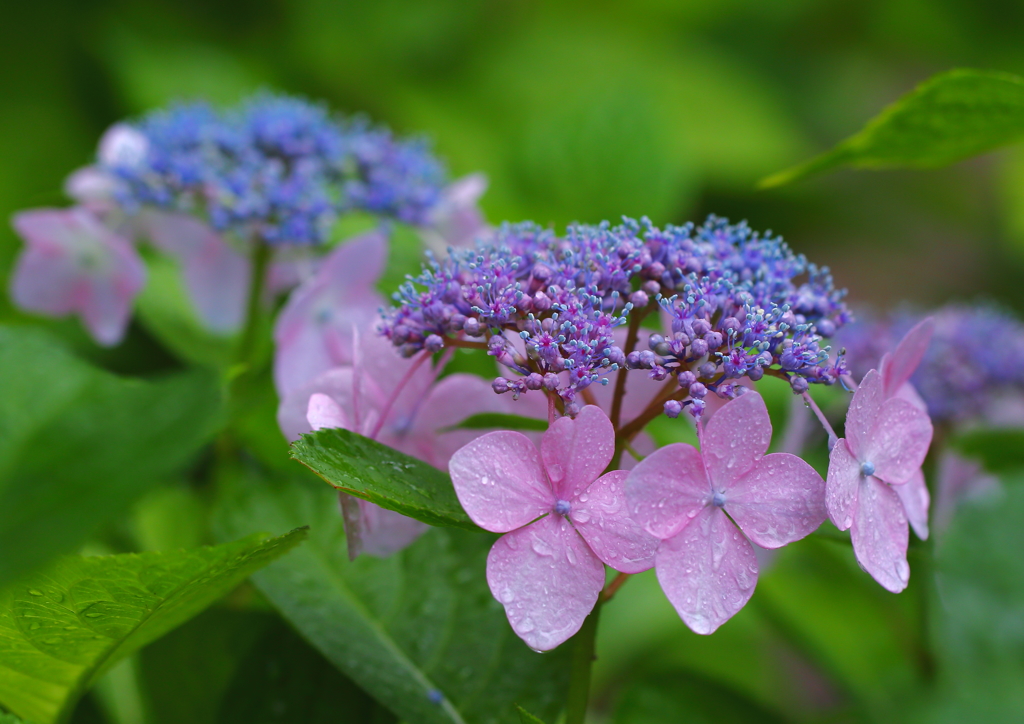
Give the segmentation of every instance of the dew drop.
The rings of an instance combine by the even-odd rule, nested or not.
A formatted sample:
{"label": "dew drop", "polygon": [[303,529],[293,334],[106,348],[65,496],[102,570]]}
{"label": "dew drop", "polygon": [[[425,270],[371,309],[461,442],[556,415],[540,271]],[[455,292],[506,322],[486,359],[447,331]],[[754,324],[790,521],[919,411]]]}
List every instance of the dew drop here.
{"label": "dew drop", "polygon": [[42,592],[36,589],[28,589],[28,593],[33,596],[42,596],[43,594]]}
{"label": "dew drop", "polygon": [[527,617],[520,623],[519,628],[520,633],[527,633],[531,632],[535,629],[535,625],[532,618]]}
{"label": "dew drop", "polygon": [[35,622],[31,624],[30,623],[29,628],[31,630],[37,630],[41,628],[41,624],[37,622]]}

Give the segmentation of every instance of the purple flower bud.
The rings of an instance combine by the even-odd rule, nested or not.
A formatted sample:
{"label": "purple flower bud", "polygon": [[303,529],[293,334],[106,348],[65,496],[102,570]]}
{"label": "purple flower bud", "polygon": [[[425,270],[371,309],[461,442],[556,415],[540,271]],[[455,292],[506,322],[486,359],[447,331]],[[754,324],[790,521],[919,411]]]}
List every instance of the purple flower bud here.
{"label": "purple flower bud", "polygon": [[639,355],[639,366],[646,369],[652,368],[656,362],[656,356],[651,350],[642,350]]}
{"label": "purple flower bud", "polygon": [[716,375],[718,367],[714,363],[706,362],[699,367],[699,377],[706,379],[712,378]]}
{"label": "purple flower bud", "polygon": [[463,330],[471,337],[477,337],[482,335],[483,331],[483,327],[477,319],[471,317],[466,320],[463,326]]}
{"label": "purple flower bud", "polygon": [[534,295],[532,304],[535,311],[540,312],[544,312],[550,309],[552,305],[552,300],[542,291],[537,291]]}
{"label": "purple flower bud", "polygon": [[444,344],[443,340],[439,335],[433,334],[427,337],[424,344],[424,348],[431,354],[438,352],[443,348]]}
{"label": "purple flower bud", "polygon": [[699,318],[694,321],[692,326],[695,335],[702,336],[706,334],[711,330],[711,326],[705,319]]}
{"label": "purple flower bud", "polygon": [[647,293],[641,290],[639,290],[630,294],[629,300],[635,308],[640,309],[645,308],[649,303],[649,297]]}
{"label": "purple flower bud", "polygon": [[532,373],[525,378],[525,385],[528,390],[537,390],[541,389],[544,383],[544,378],[538,373]]}
{"label": "purple flower bud", "polygon": [[665,343],[665,338],[659,334],[654,333],[649,336],[649,346],[651,350],[655,349],[659,345]]}
{"label": "purple flower bud", "polygon": [[500,394],[507,392],[509,389],[509,380],[502,377],[498,377],[494,379],[491,385],[494,392]]}
{"label": "purple flower bud", "polygon": [[650,378],[656,381],[662,381],[668,378],[669,374],[668,370],[660,365],[655,365],[649,374]]}
{"label": "purple flower bud", "polygon": [[695,382],[689,386],[688,393],[692,398],[703,399],[707,393],[707,389],[703,383]]}
{"label": "purple flower bud", "polygon": [[734,317],[727,317],[719,324],[722,330],[727,332],[728,331],[739,332],[742,328],[742,323]]}
{"label": "purple flower bud", "polygon": [[580,410],[580,406],[575,401],[571,401],[566,403],[564,408],[566,416],[573,417],[577,416]]}
{"label": "purple flower bud", "polygon": [[553,373],[546,373],[543,378],[543,385],[546,390],[552,391],[556,390],[559,384],[559,376]]}
{"label": "purple flower bud", "polygon": [[805,392],[809,389],[809,383],[805,378],[796,376],[791,378],[790,383],[794,393],[801,394]]}
{"label": "purple flower bud", "polygon": [[660,285],[658,281],[648,280],[641,285],[641,290],[645,292],[650,297],[656,297],[660,290]]}
{"label": "purple flower bud", "polygon": [[705,356],[708,352],[708,345],[706,341],[698,338],[691,341],[690,346],[690,357],[699,358]]}
{"label": "purple flower bud", "polygon": [[756,366],[749,370],[746,375],[751,381],[756,382],[763,378],[764,372],[763,367]]}
{"label": "purple flower bud", "polygon": [[700,418],[705,408],[706,404],[704,400],[698,399],[694,399],[687,407],[690,414],[696,419]]}
{"label": "purple flower bud", "polygon": [[641,365],[640,356],[640,352],[635,350],[626,355],[626,364],[629,369],[638,369]]}
{"label": "purple flower bud", "polygon": [[830,319],[820,319],[815,324],[818,333],[825,337],[832,337],[836,331],[836,326]]}
{"label": "purple flower bud", "polygon": [[667,416],[671,418],[677,418],[683,410],[683,406],[682,403],[676,400],[669,400],[664,403],[664,411]]}
{"label": "purple flower bud", "polygon": [[626,361],[626,357],[620,347],[614,346],[609,349],[608,358],[609,362],[620,366],[624,366]]}
{"label": "purple flower bud", "polygon": [[724,341],[723,337],[721,333],[712,331],[704,335],[704,339],[707,344],[709,350],[716,350],[720,348]]}
{"label": "purple flower bud", "polygon": [[685,370],[677,375],[677,379],[680,387],[688,388],[697,381],[696,374],[689,370]]}

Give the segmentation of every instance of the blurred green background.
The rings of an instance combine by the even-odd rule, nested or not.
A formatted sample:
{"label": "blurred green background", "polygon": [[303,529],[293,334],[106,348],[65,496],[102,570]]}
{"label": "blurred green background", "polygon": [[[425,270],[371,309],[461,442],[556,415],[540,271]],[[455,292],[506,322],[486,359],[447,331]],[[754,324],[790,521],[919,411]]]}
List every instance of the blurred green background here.
{"label": "blurred green background", "polygon": [[[99,134],[111,123],[176,98],[204,97],[227,104],[262,86],[324,99],[340,111],[363,111],[401,131],[429,133],[455,174],[484,170],[493,183],[483,203],[492,221],[529,218],[558,224],[646,214],[659,224],[722,214],[783,234],[795,248],[832,267],[857,303],[885,304],[905,299],[927,304],[982,294],[1018,306],[1024,303],[1018,280],[1024,267],[1024,151],[1008,151],[939,172],[840,173],[773,192],[754,191],[756,180],[832,145],[921,80],[949,67],[968,66],[1024,73],[1024,4],[1005,0],[879,0],[875,2],[635,0],[629,3],[510,0],[377,0],[370,2],[315,0],[200,1],[54,0],[8,5],[0,32],[4,72],[0,81],[0,212],[63,202],[59,184],[68,171],[89,161]],[[8,268],[17,242],[6,225],[0,233],[0,272]]]}
{"label": "blurred green background", "polygon": [[[403,133],[427,133],[455,175],[483,170],[492,182],[482,204],[491,221],[528,219],[556,224],[646,215],[659,225],[720,214],[780,233],[815,262],[829,265],[855,305],[937,304],[954,299],[992,298],[1020,311],[1024,306],[1024,150],[1019,147],[933,172],[840,172],[770,192],[754,190],[757,180],[831,146],[923,79],[954,66],[1024,72],[1024,3],[1001,0],[697,1],[380,0],[357,2],[330,0],[53,0],[6,5],[0,35],[0,217],[28,207],[67,204],[60,187],[69,171],[90,161],[100,135],[112,122],[173,100],[199,97],[230,104],[261,86],[326,100],[335,110],[366,113]],[[677,706],[693,721],[770,721],[780,711],[799,721],[881,721],[904,708],[923,721],[957,721],[987,695],[984,685],[950,693],[941,708],[918,707],[937,680],[920,611],[928,602],[922,556],[912,589],[894,598],[857,570],[849,548],[816,538],[787,550],[763,578],[751,605],[712,639],[690,635],[660,595],[652,574],[637,577],[607,609],[595,684],[599,705],[625,722],[678,722]],[[160,533],[161,511],[194,503],[166,490],[142,503],[130,525]],[[125,359],[142,351],[152,358],[162,353],[137,330],[108,361],[119,370],[174,363]],[[147,656],[188,649],[191,636],[206,643],[206,618],[159,644]],[[162,547],[204,543],[202,531],[176,527],[140,545]],[[5,279],[20,244],[7,224],[0,226],[0,277]],[[141,721],[115,709],[112,682],[99,692],[108,721]],[[1019,593],[1019,561],[991,585]],[[1015,673],[1001,692],[1024,699]],[[78,720],[89,722],[94,699],[87,699]],[[1009,539],[986,527],[994,548]],[[3,295],[0,319],[15,315]]]}

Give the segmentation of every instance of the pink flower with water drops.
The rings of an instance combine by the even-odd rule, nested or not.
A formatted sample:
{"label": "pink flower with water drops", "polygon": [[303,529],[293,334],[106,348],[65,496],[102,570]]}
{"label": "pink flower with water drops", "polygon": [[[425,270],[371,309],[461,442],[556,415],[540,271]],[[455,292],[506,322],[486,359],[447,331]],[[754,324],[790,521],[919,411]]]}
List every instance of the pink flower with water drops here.
{"label": "pink flower with water drops", "polygon": [[387,240],[383,233],[374,231],[345,242],[332,251],[321,263],[315,274],[293,291],[275,323],[274,338],[276,343],[274,373],[275,384],[280,395],[284,397],[329,369],[352,362],[352,329],[369,329],[376,320],[384,299],[373,288],[384,269],[387,257]]}
{"label": "pink flower with water drops", "polygon": [[[903,591],[909,580],[909,566],[906,560],[908,529],[907,510],[894,487],[905,484],[919,474],[932,438],[932,424],[927,414],[903,398],[887,396],[885,381],[879,372],[871,370],[865,377],[853,398],[847,415],[844,439],[839,439],[832,449],[826,485],[826,503],[830,519],[841,530],[850,529],[855,555],[860,565],[885,588],[893,592]],[[923,486],[923,479],[913,484]],[[907,496],[913,506],[913,496]]]}
{"label": "pink flower with water drops", "polygon": [[751,391],[724,404],[701,430],[701,451],[685,443],[668,444],[643,460],[629,474],[626,493],[633,519],[661,541],[654,563],[660,584],[684,622],[696,633],[709,634],[742,609],[753,593],[760,571],[752,542],[764,548],[776,549],[813,532],[825,520],[824,481],[805,461],[789,453],[766,454],[773,430],[761,395]]}
{"label": "pink flower with water drops", "polygon": [[606,414],[595,406],[585,406],[575,418],[561,417],[542,436],[539,450],[525,435],[512,431],[491,432],[473,441],[453,454],[449,467],[456,492],[469,517],[484,529],[504,534],[493,546],[487,559],[487,580],[492,593],[503,606],[513,630],[534,650],[552,650],[577,632],[593,608],[605,582],[604,563],[621,572],[634,573],[650,569],[657,542],[629,518],[624,492],[625,470],[602,474],[614,453],[614,431]]}
{"label": "pink flower with water drops", "polygon": [[128,325],[134,300],[145,283],[144,263],[130,242],[108,229],[87,208],[73,207],[65,210],[45,209],[23,212],[14,217],[13,226],[26,242],[26,247],[17,261],[11,280],[11,296],[20,308],[51,316],[78,315],[94,339],[101,345],[112,346],[121,340]]}

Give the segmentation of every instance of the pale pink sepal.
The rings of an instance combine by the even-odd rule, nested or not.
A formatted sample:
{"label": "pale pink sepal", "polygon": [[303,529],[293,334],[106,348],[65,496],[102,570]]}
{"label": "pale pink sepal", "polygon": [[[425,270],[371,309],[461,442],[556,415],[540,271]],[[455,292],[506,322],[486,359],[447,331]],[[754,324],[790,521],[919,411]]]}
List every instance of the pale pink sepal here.
{"label": "pale pink sepal", "polygon": [[445,256],[449,247],[457,248],[472,247],[477,240],[483,241],[493,233],[478,205],[479,200],[488,187],[488,178],[483,173],[474,173],[456,180],[443,191],[441,199],[432,212],[428,225],[422,232],[426,244],[436,255]]}
{"label": "pale pink sepal", "polygon": [[903,505],[906,516],[917,537],[922,540],[926,540],[929,536],[929,518],[930,496],[923,472],[918,470],[903,484],[892,487]]}
{"label": "pale pink sepal", "polygon": [[614,430],[607,415],[596,406],[586,405],[575,418],[563,417],[555,420],[541,440],[541,456],[557,497],[568,500],[575,497],[600,476],[610,462],[614,454]]}
{"label": "pale pink sepal", "polygon": [[179,262],[187,290],[201,321],[213,332],[227,334],[237,331],[243,322],[252,274],[250,260],[236,250],[218,233],[205,223],[187,214],[156,211],[148,211],[143,214],[141,222],[152,243],[158,248]]}
{"label": "pale pink sepal", "polygon": [[900,388],[907,383],[916,370],[928,349],[934,330],[934,321],[933,317],[927,317],[914,326],[901,340],[892,354],[888,354],[883,357],[880,366],[885,396],[890,397],[896,395]]}
{"label": "pale pink sepal", "polygon": [[14,217],[12,225],[27,243],[16,263],[11,282],[11,295],[17,305],[27,310],[53,316],[77,314],[96,341],[103,346],[112,346],[122,339],[130,318],[133,302],[144,285],[146,274],[143,262],[129,241],[109,230],[87,208],[73,207],[65,210],[45,209],[23,212]]}
{"label": "pale pink sepal", "polygon": [[309,399],[306,416],[309,424],[313,430],[328,428],[349,428],[352,424],[339,404],[330,396],[320,393],[314,393]]}
{"label": "pale pink sepal", "polygon": [[341,492],[339,498],[345,524],[345,531],[349,557],[351,561],[363,554],[384,558],[403,550],[414,542],[430,527],[426,524],[369,502]]}
{"label": "pale pink sepal", "polygon": [[894,593],[904,590],[909,580],[910,570],[906,558],[909,533],[908,523],[902,503],[892,487],[872,476],[861,478],[851,529],[851,538],[856,558],[861,567],[886,589]]}
{"label": "pale pink sepal", "polygon": [[705,506],[712,492],[700,453],[697,449],[685,443],[673,443],[657,450],[633,467],[626,484],[627,501],[632,519],[653,536],[663,540],[673,537]]}
{"label": "pale pink sepal", "polygon": [[752,546],[721,510],[714,507],[706,507],[678,535],[661,543],[656,558],[655,566],[659,583],[683,621],[697,634],[709,635],[745,606],[753,593],[759,573],[757,559]]}
{"label": "pale pink sepal", "polygon": [[605,563],[619,571],[632,574],[650,569],[654,564],[654,557],[658,547],[658,540],[644,531],[629,515],[625,492],[625,483],[628,472],[623,469],[605,474],[592,483],[573,503],[570,518],[595,554]]}
{"label": "pale pink sepal", "polygon": [[770,444],[772,432],[770,418],[760,394],[748,393],[730,401],[721,407],[705,427],[702,454],[712,483],[724,484],[735,480],[749,470],[766,452]]}
{"label": "pale pink sepal", "polygon": [[487,560],[487,579],[491,592],[504,607],[509,621],[516,634],[535,650],[546,651],[555,648],[577,632],[594,606],[604,583],[604,566],[568,521],[560,515],[550,514],[542,519],[504,535],[492,547]]}

